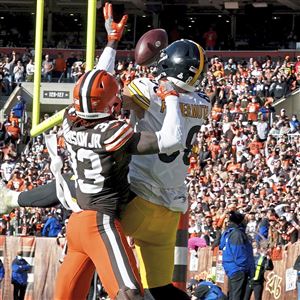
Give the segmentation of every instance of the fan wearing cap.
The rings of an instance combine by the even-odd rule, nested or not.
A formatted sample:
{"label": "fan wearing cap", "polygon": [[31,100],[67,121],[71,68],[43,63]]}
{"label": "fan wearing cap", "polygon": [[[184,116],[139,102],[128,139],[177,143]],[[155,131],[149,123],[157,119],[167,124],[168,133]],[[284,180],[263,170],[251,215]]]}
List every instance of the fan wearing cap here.
{"label": "fan wearing cap", "polygon": [[235,211],[231,211],[229,214],[229,223],[227,228],[222,235],[219,248],[222,250],[222,262],[225,272],[228,277],[228,284],[229,300],[240,300],[244,299],[248,278],[252,278],[254,275],[255,267],[252,244],[251,243],[245,232],[244,215]]}

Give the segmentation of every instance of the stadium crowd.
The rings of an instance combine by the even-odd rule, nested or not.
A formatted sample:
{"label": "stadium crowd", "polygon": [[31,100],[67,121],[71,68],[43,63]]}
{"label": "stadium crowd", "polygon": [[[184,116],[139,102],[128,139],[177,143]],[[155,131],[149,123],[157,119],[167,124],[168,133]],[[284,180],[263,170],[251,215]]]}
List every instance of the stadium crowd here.
{"label": "stadium crowd", "polygon": [[[298,87],[300,80],[300,55],[295,60],[287,56],[283,58],[272,59],[268,56],[260,61],[250,58],[248,61],[244,59],[235,60],[231,58],[223,62],[219,57],[212,57],[210,63],[211,67],[207,77],[206,88],[206,93],[213,94],[217,88],[220,98],[225,93],[231,92],[231,98],[235,96],[245,94],[245,89],[249,90],[251,95],[265,96],[270,95],[276,99],[280,98]],[[24,81],[33,81],[34,69],[35,69],[34,58],[34,51],[27,48],[24,53],[17,53],[13,51],[10,56],[0,52],[0,75],[1,91],[8,96],[16,85]],[[80,76],[84,73],[85,63],[82,55],[77,55],[72,51],[68,57],[64,57],[63,53],[59,52],[55,55],[44,54],[42,64],[42,80],[49,82],[76,82]],[[117,70],[123,73],[124,81],[132,80],[135,77],[149,75],[149,71],[142,67],[134,65],[134,61],[119,61],[117,65]],[[97,56],[94,60],[96,64],[99,57]]]}
{"label": "stadium crowd", "polygon": [[[295,115],[287,115],[285,110],[276,111],[272,104],[300,87],[300,55],[294,61],[287,57],[278,62],[272,61],[270,57],[261,62],[253,60],[236,62],[232,59],[224,61],[217,57],[211,58],[208,70],[199,87],[199,91],[204,91],[210,99],[212,106],[211,114],[200,126],[195,140],[190,149],[189,166],[186,179],[190,204],[189,235],[189,246],[190,250],[210,246],[217,249],[221,235],[227,224],[229,211],[238,211],[246,215],[247,224],[246,231],[256,250],[261,242],[268,246],[274,256],[299,239],[300,221],[300,171],[300,122]],[[19,95],[18,102],[0,126],[0,172],[1,178],[8,188],[17,191],[25,191],[50,182],[53,178],[49,165],[50,160],[43,136],[31,140],[26,136],[31,122],[24,124],[23,117],[26,110],[26,104]],[[68,215],[61,206],[49,209],[35,208],[16,208],[9,214],[3,215],[0,221],[0,235],[30,235],[54,237],[59,235]],[[9,94],[15,85],[25,80],[29,81],[33,79],[34,66],[30,54],[18,57],[14,52],[11,58],[5,58],[0,67],[2,78],[2,92]],[[64,78],[72,78],[75,82],[84,71],[84,62],[75,57],[71,57],[61,63],[61,67],[57,68],[57,61],[50,60],[46,55],[43,64],[43,79],[51,82],[55,76],[60,82]],[[126,85],[136,77],[155,77],[155,68],[140,67],[131,62],[119,61],[116,66],[116,75],[122,85]],[[70,172],[70,157],[64,146],[63,138],[58,138],[59,150],[64,162],[63,172]],[[19,78],[15,69],[23,69]],[[124,111],[122,117],[128,117],[128,112]],[[59,131],[60,127],[52,129],[55,133]],[[46,114],[44,118],[50,117]]]}
{"label": "stadium crowd", "polygon": [[[262,62],[251,60],[238,63],[230,59],[224,63],[219,57],[211,58],[208,71],[199,88],[205,91],[212,103],[211,116],[201,125],[192,149],[187,179],[187,183],[191,205],[190,226],[189,230],[191,238],[196,236],[205,241],[204,245],[214,245],[226,223],[226,211],[235,209],[246,213],[248,218],[247,232],[257,241],[268,237],[272,246],[285,246],[297,240],[300,216],[300,209],[298,204],[300,189],[299,190],[300,138],[299,133],[300,123],[296,115],[288,116],[284,109],[277,113],[271,104],[300,86],[300,55],[294,62],[287,56],[280,62],[273,62],[269,56]],[[49,157],[42,135],[33,140],[26,139],[26,127],[21,124],[26,105],[19,95],[17,103],[0,127],[0,150],[1,178],[6,183],[8,188],[18,191],[28,190],[52,180],[53,176],[49,168]],[[18,208],[9,216],[2,216],[2,234],[42,234],[41,228],[48,218],[53,216],[63,223],[61,208],[45,209],[30,209]],[[137,66],[132,62],[119,61],[116,66],[117,77],[124,86],[137,77],[155,77],[155,68]],[[24,81],[28,76],[28,65],[32,63],[31,53],[23,54],[19,61],[13,51],[11,60],[7,57],[2,63],[2,70],[9,72],[20,65],[24,66]],[[59,144],[64,160],[64,172],[70,171],[70,159],[61,138]],[[67,77],[77,59],[73,57],[66,60],[63,75]],[[8,85],[4,82],[10,78],[15,78],[12,82],[17,82],[15,72],[3,75],[2,81],[4,92]],[[23,142],[27,146],[19,153]],[[50,59],[46,56],[43,65]],[[50,117],[46,114],[44,118]]]}

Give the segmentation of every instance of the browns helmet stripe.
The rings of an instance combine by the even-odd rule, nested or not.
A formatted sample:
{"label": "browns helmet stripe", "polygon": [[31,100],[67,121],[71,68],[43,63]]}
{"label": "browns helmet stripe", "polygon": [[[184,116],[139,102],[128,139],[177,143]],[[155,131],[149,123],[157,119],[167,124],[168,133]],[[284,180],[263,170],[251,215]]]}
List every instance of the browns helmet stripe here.
{"label": "browns helmet stripe", "polygon": [[[90,77],[90,82],[87,89],[87,95],[91,95],[93,93],[91,92],[95,85],[96,86],[98,83],[97,79],[96,81],[95,79],[97,75],[102,71],[100,70],[95,70],[95,71],[91,78]],[[88,107],[88,112],[92,113],[94,111],[91,105],[92,101],[87,101]]]}
{"label": "browns helmet stripe", "polygon": [[86,113],[90,113],[92,112],[90,104],[90,101],[88,101],[87,95],[90,95],[91,90],[93,85],[95,76],[102,71],[98,70],[92,70],[87,74],[85,75],[85,79],[83,84],[81,87],[81,96],[82,108],[83,108],[82,112]]}
{"label": "browns helmet stripe", "polygon": [[84,84],[87,79],[88,72],[89,73],[92,71],[87,71],[85,74],[85,75],[81,81],[79,89],[79,99],[80,107],[80,111],[83,111],[82,94],[82,88]]}
{"label": "browns helmet stripe", "polygon": [[198,44],[194,42],[195,45],[197,46],[199,53],[200,60],[198,69],[192,80],[189,84],[192,85],[196,83],[194,82],[196,82],[200,75],[203,70],[205,61],[205,57],[204,52],[201,46]]}

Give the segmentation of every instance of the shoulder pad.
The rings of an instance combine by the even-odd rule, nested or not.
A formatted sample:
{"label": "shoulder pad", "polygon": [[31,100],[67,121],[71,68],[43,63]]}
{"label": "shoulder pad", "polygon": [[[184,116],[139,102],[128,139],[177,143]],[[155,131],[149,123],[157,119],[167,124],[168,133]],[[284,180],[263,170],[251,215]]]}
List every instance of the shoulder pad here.
{"label": "shoulder pad", "polygon": [[134,79],[128,86],[128,88],[132,97],[133,101],[141,107],[146,110],[148,109],[150,105],[151,96],[151,90],[154,90],[157,84],[153,81],[147,78],[137,78],[139,79]]}

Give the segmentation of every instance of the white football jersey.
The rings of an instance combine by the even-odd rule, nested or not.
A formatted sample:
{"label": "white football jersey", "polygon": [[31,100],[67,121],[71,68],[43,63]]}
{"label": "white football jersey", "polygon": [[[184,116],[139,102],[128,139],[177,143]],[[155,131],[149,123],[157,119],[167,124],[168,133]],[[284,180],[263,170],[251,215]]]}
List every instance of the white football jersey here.
{"label": "white football jersey", "polygon": [[[130,174],[131,190],[141,197],[153,203],[164,206],[174,211],[186,212],[188,206],[186,194],[187,190],[184,180],[187,174],[187,170],[189,163],[189,159],[193,143],[204,119],[208,116],[210,109],[210,104],[207,96],[202,93],[192,92],[180,94],[180,108],[184,119],[184,123],[183,127],[184,131],[185,149],[182,151],[177,151],[171,154],[166,154],[144,155],[140,156],[136,155],[132,157],[132,161],[130,165]],[[142,107],[145,111],[144,117],[136,122],[135,127],[136,131],[146,131],[155,132],[161,129],[165,115],[165,109],[162,105],[162,101],[156,94],[158,83],[147,78],[140,78],[132,81],[128,87],[133,99],[135,103]]]}

